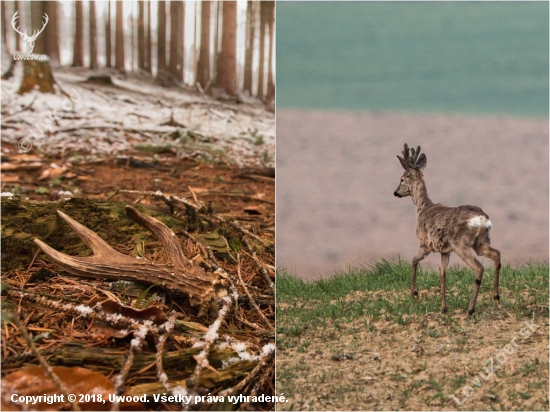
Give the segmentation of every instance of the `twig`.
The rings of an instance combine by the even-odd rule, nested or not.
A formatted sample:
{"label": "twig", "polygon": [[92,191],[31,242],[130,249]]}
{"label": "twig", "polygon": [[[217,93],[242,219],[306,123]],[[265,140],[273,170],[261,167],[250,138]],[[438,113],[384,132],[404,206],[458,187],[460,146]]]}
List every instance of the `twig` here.
{"label": "twig", "polygon": [[262,354],[260,355],[260,359],[258,363],[250,373],[243,380],[233,387],[220,392],[219,395],[224,396],[228,396],[233,395],[237,393],[241,393],[244,388],[259,374],[263,367],[272,361],[274,357],[275,349],[275,345],[271,343],[262,347]]}
{"label": "twig", "polygon": [[[119,327],[127,329],[138,329],[144,325],[139,322],[120,314],[114,315],[97,312],[91,307],[80,304],[81,305],[76,305],[69,303],[63,303],[50,299],[41,296],[37,296],[11,289],[10,289],[5,292],[5,294],[17,297],[29,302],[35,303],[42,306],[62,312],[68,313],[74,316],[78,316],[86,319],[92,317],[92,315],[97,319],[110,325],[116,328]],[[150,332],[158,332],[158,327],[154,325],[150,325]]]}
{"label": "twig", "polygon": [[188,186],[188,188],[192,195],[196,203],[200,203],[199,202],[195,193],[191,187],[192,186]]}
{"label": "twig", "polygon": [[[34,343],[27,330],[19,318],[19,314],[12,314],[11,318],[12,322],[16,325],[28,346],[32,352],[36,357],[46,373],[64,396],[65,398],[69,399],[69,393],[67,388],[44,358],[40,354]],[[82,411],[78,405],[75,401],[69,401],[71,405],[71,409],[75,411]]]}
{"label": "twig", "polygon": [[253,259],[257,265],[261,274],[268,285],[269,285],[273,290],[275,286],[274,283],[271,279],[266,269],[267,268],[274,271],[275,270],[273,266],[271,265],[266,264],[260,261],[257,257],[256,252],[252,251],[251,249],[247,243],[245,243],[245,245],[252,253],[250,254],[243,250],[243,254],[244,253]]}
{"label": "twig", "polygon": [[[135,354],[141,351],[142,344],[147,334],[151,330],[152,322],[150,321],[145,321],[143,325],[136,331],[134,331],[134,339],[132,339],[130,348],[125,364],[121,371],[114,380],[115,389],[114,390],[115,395],[121,395],[124,390],[124,384],[134,360]],[[120,405],[117,397],[112,404],[111,411],[119,411]]]}
{"label": "twig", "polygon": [[[228,312],[232,300],[230,296],[227,296],[221,299],[222,306],[218,313],[218,317],[210,327],[204,338],[204,346],[202,351],[197,355],[193,357],[197,362],[193,375],[187,379],[187,386],[190,391],[196,392],[196,390],[199,380],[201,374],[204,369],[210,367],[208,360],[208,356],[212,345],[218,337],[218,331],[224,319]],[[189,406],[187,404],[184,410],[186,410]]]}
{"label": "twig", "polygon": [[263,313],[246,286],[246,285],[243,280],[240,272],[241,272],[240,258],[238,252],[237,255],[237,273],[239,281],[245,292],[248,297],[250,303],[256,310],[262,319],[263,319],[272,331],[273,327],[271,323],[267,318],[264,313]]}

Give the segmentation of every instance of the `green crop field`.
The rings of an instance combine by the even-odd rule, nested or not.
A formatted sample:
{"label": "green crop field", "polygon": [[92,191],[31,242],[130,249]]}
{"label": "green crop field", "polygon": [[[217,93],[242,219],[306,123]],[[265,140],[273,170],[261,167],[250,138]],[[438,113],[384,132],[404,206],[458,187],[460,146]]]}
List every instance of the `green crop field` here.
{"label": "green crop field", "polygon": [[277,108],[315,108],[349,110],[386,110],[397,111],[512,115],[544,118],[548,117],[549,82],[548,78],[549,56],[548,22],[549,6],[547,2],[277,2]]}

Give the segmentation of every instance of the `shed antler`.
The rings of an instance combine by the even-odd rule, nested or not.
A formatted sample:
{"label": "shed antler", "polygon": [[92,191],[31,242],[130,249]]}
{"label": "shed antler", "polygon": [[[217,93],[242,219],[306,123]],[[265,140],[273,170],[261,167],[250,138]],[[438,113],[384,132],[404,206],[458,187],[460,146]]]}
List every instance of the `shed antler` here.
{"label": "shed antler", "polygon": [[207,272],[201,267],[190,262],[184,255],[175,233],[160,221],[156,219],[141,213],[131,206],[126,206],[126,214],[129,219],[150,230],[163,245],[169,264],[158,264],[145,259],[137,259],[117,252],[95,233],[58,210],[59,216],[69,224],[94,253],[91,257],[74,257],[61,253],[47,245],[38,239],[33,240],[39,247],[53,262],[66,271],[76,276],[91,278],[105,278],[109,279],[134,281],[160,285],[172,291],[181,292],[189,297],[191,306],[209,304],[213,299],[220,298],[227,295],[226,280],[217,272]]}

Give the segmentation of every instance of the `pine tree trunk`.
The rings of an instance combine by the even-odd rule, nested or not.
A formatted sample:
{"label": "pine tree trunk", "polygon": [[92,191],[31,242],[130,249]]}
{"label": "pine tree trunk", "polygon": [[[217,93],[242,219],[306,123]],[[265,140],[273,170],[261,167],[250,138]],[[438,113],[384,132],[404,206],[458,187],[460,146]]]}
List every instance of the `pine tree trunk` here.
{"label": "pine tree trunk", "polygon": [[178,36],[179,40],[178,45],[178,52],[177,52],[179,64],[177,72],[178,73],[178,77],[183,83],[184,79],[185,55],[185,11],[186,3],[181,1],[179,7],[180,9],[178,14],[179,16],[180,22],[178,25]]}
{"label": "pine tree trunk", "polygon": [[3,46],[8,54],[12,54],[11,53],[7,44],[7,38],[6,21],[7,23],[6,16],[6,4],[4,1],[0,1],[0,5],[1,25],[1,34],[2,38]]}
{"label": "pine tree trunk", "polygon": [[268,17],[269,12],[268,10],[269,6],[267,1],[260,1],[260,38],[259,56],[260,58],[259,65],[258,86],[257,95],[261,100],[264,96],[264,86],[265,58],[265,38],[266,28]]}
{"label": "pine tree trunk", "polygon": [[218,74],[218,85],[226,91],[230,95],[234,95],[237,90],[236,63],[236,39],[237,17],[237,5],[236,1],[224,1],[222,5],[223,9],[223,28],[222,45],[219,59]]}
{"label": "pine tree trunk", "polygon": [[151,1],[148,1],[148,8],[147,27],[146,50],[145,63],[147,71],[152,74],[152,30],[151,26],[152,12],[152,6]]}
{"label": "pine tree trunk", "polygon": [[253,1],[247,1],[247,5],[246,38],[245,60],[244,73],[244,80],[243,89],[249,91],[252,96],[252,71],[254,51],[254,41],[256,25],[256,18],[255,20],[256,12],[255,7]]}
{"label": "pine tree trunk", "polygon": [[50,57],[50,65],[53,67],[59,67],[60,65],[59,29],[59,16],[58,11],[59,5],[57,1],[45,1],[45,11],[49,17],[49,22],[45,29],[44,34],[46,42],[45,45],[46,49],[45,53]]}
{"label": "pine tree trunk", "polygon": [[273,73],[274,44],[275,40],[274,29],[275,5],[275,1],[268,1],[269,5],[268,26],[269,24],[269,38],[270,44],[269,48],[268,71],[267,86],[266,101],[269,102],[275,99],[275,89]]}
{"label": "pine tree trunk", "polygon": [[[35,1],[31,3],[31,23],[32,31],[41,29],[44,23],[45,5],[43,1]],[[33,53],[40,54],[46,54],[46,37],[44,33],[42,33],[36,37],[34,46]]]}
{"label": "pine tree trunk", "polygon": [[123,7],[123,1],[116,1],[116,17],[115,40],[115,68],[123,73],[125,70],[125,60],[124,41],[123,22],[124,24]]}
{"label": "pine tree trunk", "polygon": [[106,4],[107,12],[105,24],[105,35],[106,57],[106,67],[111,69],[112,65],[112,48],[111,39],[112,35],[111,24],[111,2],[107,0]]}
{"label": "pine tree trunk", "polygon": [[83,41],[84,32],[83,11],[83,5],[82,1],[78,0],[74,2],[75,12],[75,33],[73,47],[73,67],[84,66]]}
{"label": "pine tree trunk", "polygon": [[[23,40],[21,35],[16,35],[16,49],[22,53],[24,53],[26,49],[26,44]],[[22,1],[15,1],[15,10],[18,10],[20,15],[22,13],[23,7],[22,7],[24,2]]]}
{"label": "pine tree trunk", "polygon": [[201,32],[200,49],[197,70],[197,76],[196,80],[201,86],[204,89],[210,80],[210,16],[211,2],[209,1],[203,1],[201,4]]}
{"label": "pine tree trunk", "polygon": [[138,55],[138,68],[144,70],[145,68],[145,52],[146,54],[145,45],[145,5],[144,1],[140,0],[138,3],[139,12],[138,13],[138,51],[137,49]]}
{"label": "pine tree trunk", "polygon": [[179,1],[170,1],[170,16],[171,20],[170,25],[170,50],[169,73],[175,78],[176,82],[180,82],[184,79],[180,75],[183,64],[183,55],[182,51],[183,39],[183,23],[182,18],[183,2]]}
{"label": "pine tree trunk", "polygon": [[221,11],[220,8],[220,1],[216,1],[214,5],[215,12],[214,19],[215,20],[214,25],[214,40],[213,44],[214,48],[213,53],[214,58],[213,61],[213,66],[212,70],[213,74],[213,81],[216,86],[218,86],[218,75],[219,53],[220,26],[221,17],[220,16]]}
{"label": "pine tree trunk", "polygon": [[157,59],[157,74],[156,78],[159,83],[164,85],[166,80],[166,1],[158,1],[158,24]]}
{"label": "pine tree trunk", "polygon": [[89,25],[90,23],[89,32],[89,40],[90,64],[90,68],[94,69],[98,68],[97,43],[97,29],[96,12],[96,8],[95,1],[91,0],[89,3]]}

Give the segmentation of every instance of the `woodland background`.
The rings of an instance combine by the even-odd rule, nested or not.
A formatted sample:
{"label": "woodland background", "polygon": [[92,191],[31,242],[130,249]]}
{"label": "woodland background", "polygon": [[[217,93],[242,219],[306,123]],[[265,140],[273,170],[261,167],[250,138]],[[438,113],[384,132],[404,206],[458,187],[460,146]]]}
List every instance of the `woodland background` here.
{"label": "woodland background", "polygon": [[132,72],[153,75],[159,83],[165,85],[176,84],[199,85],[206,91],[212,86],[217,86],[230,96],[242,91],[268,101],[273,101],[275,89],[274,64],[275,1],[230,1],[226,2],[210,1],[197,2],[169,1],[74,1],[41,1],[31,2],[2,1],[1,6],[3,63],[9,63],[6,54],[23,48],[23,42],[10,23],[15,11],[20,10],[17,25],[29,33],[42,26],[44,12],[49,16],[49,22],[36,41],[34,53],[50,55],[52,67],[63,66],[98,68],[114,68],[123,72]]}

